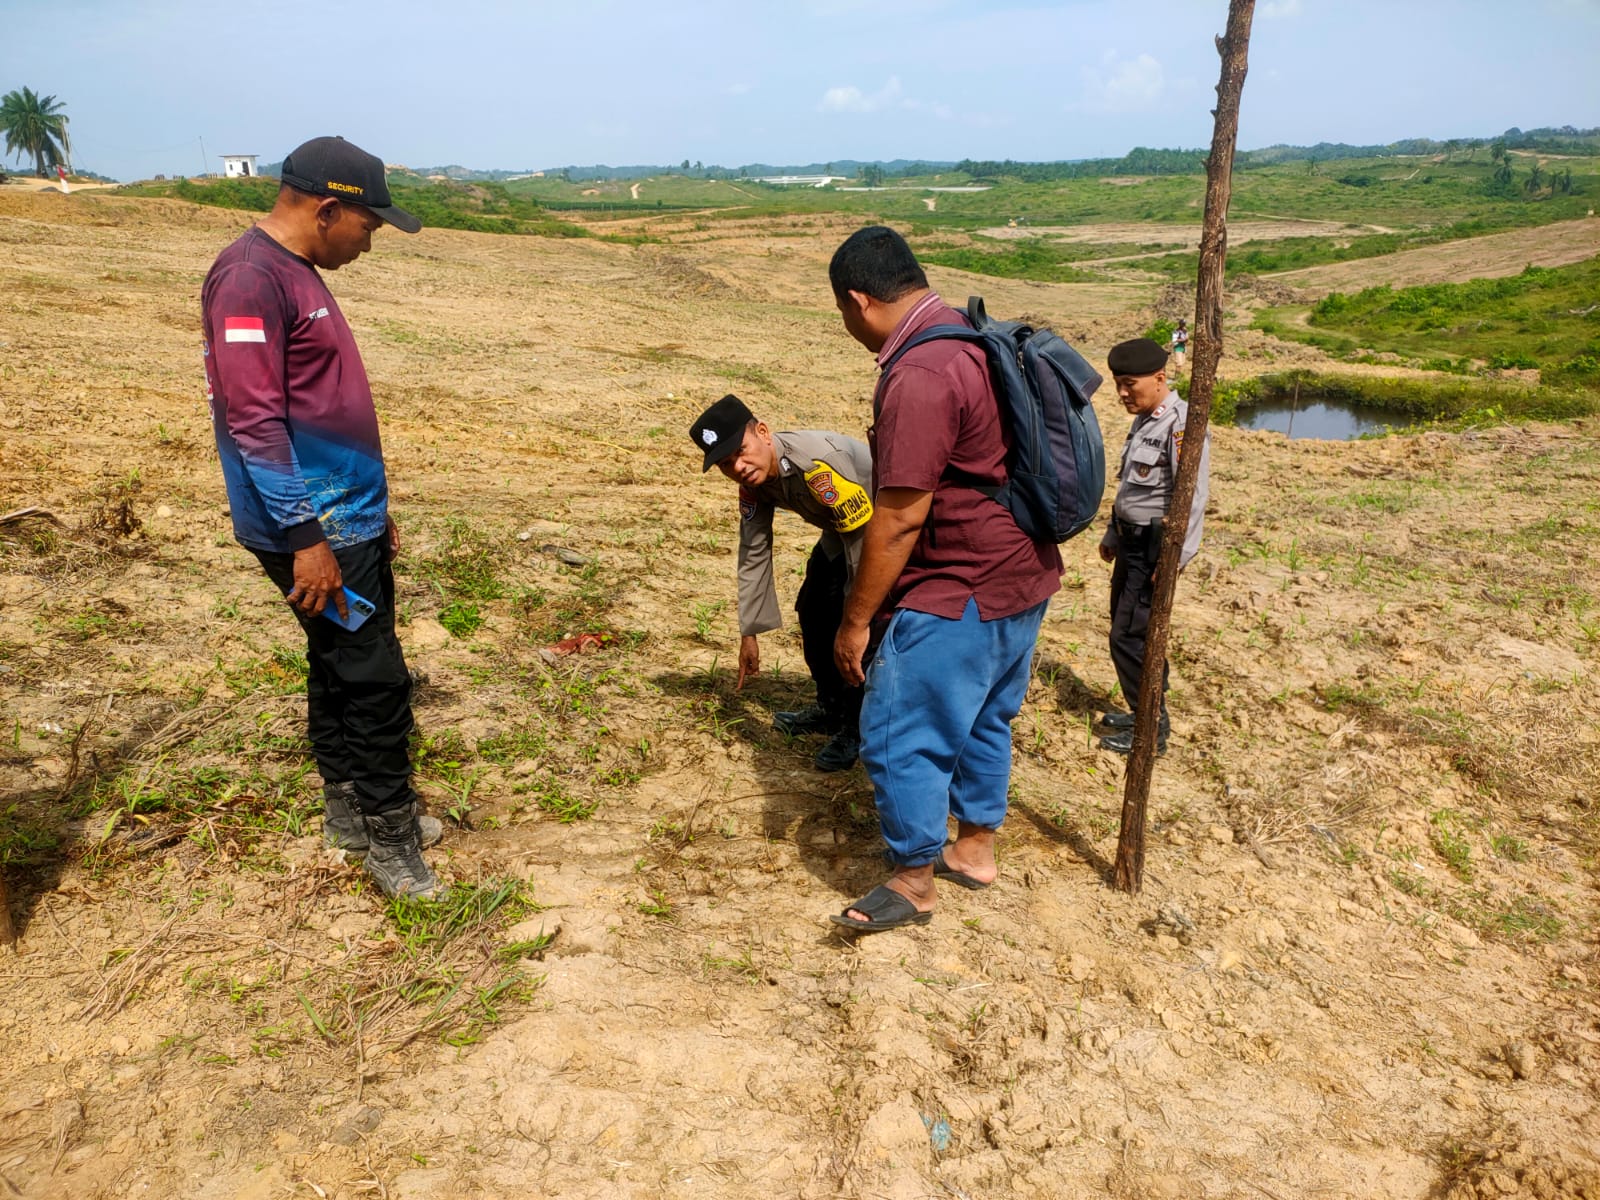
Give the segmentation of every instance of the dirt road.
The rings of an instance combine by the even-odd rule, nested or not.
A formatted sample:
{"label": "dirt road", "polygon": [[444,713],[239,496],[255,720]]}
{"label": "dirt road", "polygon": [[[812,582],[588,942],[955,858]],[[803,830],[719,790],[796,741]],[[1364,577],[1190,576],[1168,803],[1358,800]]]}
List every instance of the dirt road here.
{"label": "dirt road", "polygon": [[[419,787],[451,827],[438,862],[465,905],[449,921],[387,915],[353,866],[322,852],[301,741],[297,630],[230,534],[203,397],[196,292],[210,259],[250,218],[177,202],[0,193],[0,511],[39,504],[64,523],[0,531],[0,832],[25,953],[0,952],[1,1175],[23,1197],[977,1197],[1588,1197],[1600,1189],[1594,779],[1600,776],[1594,580],[1600,577],[1600,422],[1326,446],[1219,428],[1204,546],[1182,584],[1174,625],[1174,748],[1158,765],[1146,893],[1128,898],[1107,888],[1124,763],[1093,748],[1088,724],[1114,685],[1104,647],[1107,576],[1089,536],[1070,543],[1016,735],[1014,798],[995,889],[945,893],[928,929],[844,943],[824,920],[882,875],[871,795],[861,772],[819,776],[769,718],[809,692],[794,627],[765,637],[763,676],[733,692],[735,493],[699,470],[684,432],[702,405],[731,388],[782,427],[863,430],[874,364],[840,329],[825,276],[841,227],[786,219],[701,243],[632,246],[435,231],[392,237],[329,281],[360,338],[382,416],[396,515],[406,538],[398,604],[419,691]],[[1046,316],[1098,355],[1140,321],[1146,289],[981,281],[992,311]],[[780,587],[790,603],[811,533],[779,521]],[[587,628],[616,635],[597,653],[550,661],[540,647]],[[1098,413],[1114,448],[1127,420],[1104,395]],[[975,277],[935,271],[935,284],[959,297]]]}

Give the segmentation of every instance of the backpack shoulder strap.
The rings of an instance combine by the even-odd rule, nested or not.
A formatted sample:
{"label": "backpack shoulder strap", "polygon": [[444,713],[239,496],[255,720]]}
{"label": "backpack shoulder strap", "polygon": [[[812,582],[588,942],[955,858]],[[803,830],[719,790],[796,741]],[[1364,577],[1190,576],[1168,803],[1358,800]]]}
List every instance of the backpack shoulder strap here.
{"label": "backpack shoulder strap", "polygon": [[919,346],[938,340],[954,340],[982,344],[988,340],[979,330],[965,326],[951,324],[931,326],[910,338],[883,366],[883,373],[887,374],[907,352]]}

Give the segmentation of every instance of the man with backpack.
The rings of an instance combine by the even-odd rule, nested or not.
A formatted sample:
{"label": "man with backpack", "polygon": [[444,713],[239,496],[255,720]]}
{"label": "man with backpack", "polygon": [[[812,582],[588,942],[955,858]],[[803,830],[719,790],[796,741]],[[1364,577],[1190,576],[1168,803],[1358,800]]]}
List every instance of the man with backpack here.
{"label": "man with backpack", "polygon": [[[1032,654],[1049,596],[1058,590],[1063,561],[1053,539],[1034,540],[990,493],[1008,482],[1008,439],[983,346],[948,335],[906,346],[930,329],[973,325],[934,293],[907,242],[891,229],[876,225],[857,231],[837,250],[830,264],[830,283],[847,332],[876,356],[882,372],[873,405],[874,514],[835,643],[837,666],[847,682],[866,682],[861,751],[874,791],[893,876],[830,920],[856,933],[874,932],[931,921],[937,878],[971,889],[986,888],[997,878],[993,839],[1006,814],[1011,761],[1010,723],[1021,707],[1030,675]],[[875,623],[883,630],[868,675],[861,666]],[[957,819],[957,838],[946,844],[949,818]]]}

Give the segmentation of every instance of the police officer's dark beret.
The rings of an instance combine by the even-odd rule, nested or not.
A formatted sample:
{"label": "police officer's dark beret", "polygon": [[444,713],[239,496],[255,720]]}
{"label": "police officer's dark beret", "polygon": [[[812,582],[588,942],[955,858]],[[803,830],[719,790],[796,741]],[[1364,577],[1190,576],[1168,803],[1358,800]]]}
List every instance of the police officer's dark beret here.
{"label": "police officer's dark beret", "polygon": [[704,451],[703,472],[737,452],[742,444],[745,430],[755,418],[746,405],[734,394],[728,394],[709,407],[692,425],[689,434],[695,445]]}
{"label": "police officer's dark beret", "polygon": [[1119,343],[1110,350],[1106,359],[1112,376],[1135,376],[1152,375],[1165,369],[1168,359],[1168,353],[1160,344],[1149,338],[1136,338]]}

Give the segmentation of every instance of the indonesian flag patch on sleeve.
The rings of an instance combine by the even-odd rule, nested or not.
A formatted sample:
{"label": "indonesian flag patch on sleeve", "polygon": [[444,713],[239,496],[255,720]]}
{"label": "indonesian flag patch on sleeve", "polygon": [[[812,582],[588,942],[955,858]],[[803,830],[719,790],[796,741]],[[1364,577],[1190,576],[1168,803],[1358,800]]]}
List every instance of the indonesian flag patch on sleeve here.
{"label": "indonesian flag patch on sleeve", "polygon": [[266,339],[263,319],[259,317],[224,317],[224,343],[265,343]]}

